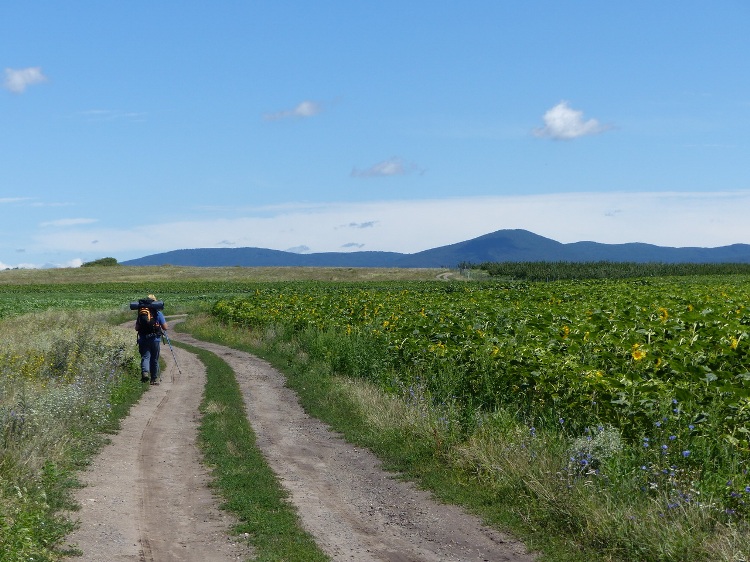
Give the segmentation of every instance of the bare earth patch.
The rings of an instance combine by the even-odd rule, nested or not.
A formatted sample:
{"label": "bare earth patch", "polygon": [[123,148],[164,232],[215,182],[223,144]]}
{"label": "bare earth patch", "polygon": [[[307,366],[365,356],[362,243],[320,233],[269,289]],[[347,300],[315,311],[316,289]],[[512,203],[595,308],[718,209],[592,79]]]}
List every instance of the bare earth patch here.
{"label": "bare earth patch", "polygon": [[[259,448],[289,494],[303,524],[333,561],[498,561],[523,562],[534,560],[523,544],[488,527],[458,507],[437,503],[429,494],[381,469],[380,462],[369,451],[351,446],[319,421],[306,415],[280,373],[255,356],[215,344],[198,341],[188,335],[175,333],[171,338],[211,351],[228,363],[236,374]],[[68,541],[79,546],[86,561],[214,561],[252,559],[252,554],[228,534],[232,518],[215,507],[218,503],[206,486],[208,478],[196,446],[198,411],[206,371],[194,355],[174,347],[182,375],[175,368],[168,346],[161,351],[168,363],[161,386],[151,387],[109,445],[83,477],[88,486],[79,492],[81,528]]]}

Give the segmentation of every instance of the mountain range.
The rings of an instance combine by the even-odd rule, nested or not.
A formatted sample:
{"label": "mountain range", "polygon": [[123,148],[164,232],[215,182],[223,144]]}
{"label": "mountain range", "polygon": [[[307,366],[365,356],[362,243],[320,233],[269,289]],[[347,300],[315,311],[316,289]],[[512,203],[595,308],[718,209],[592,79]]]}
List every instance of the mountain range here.
{"label": "mountain range", "polygon": [[587,241],[563,243],[520,229],[503,229],[472,239],[411,254],[371,251],[311,253],[306,254],[252,247],[184,249],[165,252],[121,262],[124,265],[143,266],[162,265],[212,267],[239,266],[276,266],[414,268],[431,268],[454,267],[464,263],[478,264],[488,262],[585,262],[606,261],[610,262],[703,263],[750,263],[750,244],[736,244],[714,248],[698,247],[665,247],[642,243],[609,244]]}

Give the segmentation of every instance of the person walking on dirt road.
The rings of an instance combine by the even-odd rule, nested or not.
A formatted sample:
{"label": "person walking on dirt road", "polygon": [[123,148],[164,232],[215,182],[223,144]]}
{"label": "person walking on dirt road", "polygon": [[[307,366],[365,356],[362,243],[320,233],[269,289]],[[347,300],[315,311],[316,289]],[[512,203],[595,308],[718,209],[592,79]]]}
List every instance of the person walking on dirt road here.
{"label": "person walking on dirt road", "polygon": [[139,351],[141,358],[141,382],[148,382],[152,385],[159,385],[159,365],[160,345],[163,334],[168,328],[166,320],[162,312],[163,303],[160,308],[152,305],[158,302],[154,294],[149,294],[147,298],[138,302],[144,306],[139,311],[135,326]]}

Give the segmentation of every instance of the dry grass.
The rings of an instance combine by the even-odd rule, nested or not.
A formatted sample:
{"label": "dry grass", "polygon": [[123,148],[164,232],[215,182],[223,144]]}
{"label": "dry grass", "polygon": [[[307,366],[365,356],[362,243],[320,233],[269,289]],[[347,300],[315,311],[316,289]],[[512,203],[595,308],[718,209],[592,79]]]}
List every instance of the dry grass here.
{"label": "dry grass", "polygon": [[388,281],[433,280],[444,274],[451,274],[449,269],[417,268],[372,268],[330,267],[188,267],[164,265],[165,266],[120,266],[47,269],[43,270],[35,269],[5,270],[0,271],[0,284],[47,284],[70,283],[92,283],[191,280],[216,281],[301,281],[305,280],[350,282],[365,281]]}
{"label": "dry grass", "polygon": [[375,386],[362,380],[354,380],[341,377],[336,377],[336,387],[357,409],[366,420],[369,426],[381,430],[392,430],[397,428],[416,435],[425,436],[432,434],[435,423],[434,416],[424,401],[409,403],[400,396],[386,394]]}

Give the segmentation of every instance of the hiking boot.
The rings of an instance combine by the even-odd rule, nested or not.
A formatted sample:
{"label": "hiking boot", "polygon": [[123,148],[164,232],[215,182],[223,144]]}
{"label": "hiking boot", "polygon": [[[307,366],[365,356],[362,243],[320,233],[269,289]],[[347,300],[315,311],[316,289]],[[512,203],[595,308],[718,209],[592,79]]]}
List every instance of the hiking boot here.
{"label": "hiking boot", "polygon": [[158,380],[151,380],[150,383],[150,385],[159,385],[159,384]]}
{"label": "hiking boot", "polygon": [[150,379],[149,373],[147,372],[143,372],[141,378],[141,382],[144,383],[149,381]]}

